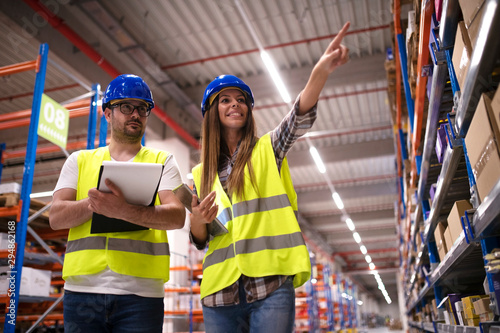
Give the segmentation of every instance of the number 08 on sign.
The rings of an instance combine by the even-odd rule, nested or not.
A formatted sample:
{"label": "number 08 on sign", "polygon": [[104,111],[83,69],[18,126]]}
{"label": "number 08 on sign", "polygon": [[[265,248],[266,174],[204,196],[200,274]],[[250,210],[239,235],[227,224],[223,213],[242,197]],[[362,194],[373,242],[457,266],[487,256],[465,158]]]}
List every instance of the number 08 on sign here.
{"label": "number 08 on sign", "polygon": [[66,148],[69,123],[69,111],[58,103],[43,93],[41,103],[38,130],[38,135],[63,148]]}

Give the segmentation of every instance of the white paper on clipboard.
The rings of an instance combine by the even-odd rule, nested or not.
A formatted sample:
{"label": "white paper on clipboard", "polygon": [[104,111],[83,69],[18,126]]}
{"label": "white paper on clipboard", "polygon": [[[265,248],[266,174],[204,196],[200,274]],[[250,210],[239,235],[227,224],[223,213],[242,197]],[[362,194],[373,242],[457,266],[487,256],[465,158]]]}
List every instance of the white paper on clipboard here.
{"label": "white paper on clipboard", "polygon": [[115,161],[103,161],[102,166],[102,170],[99,181],[98,190],[105,192],[111,192],[105,183],[104,179],[109,179],[120,188],[127,202],[132,204],[148,206],[154,201],[162,174],[164,165],[156,163],[119,162]]}

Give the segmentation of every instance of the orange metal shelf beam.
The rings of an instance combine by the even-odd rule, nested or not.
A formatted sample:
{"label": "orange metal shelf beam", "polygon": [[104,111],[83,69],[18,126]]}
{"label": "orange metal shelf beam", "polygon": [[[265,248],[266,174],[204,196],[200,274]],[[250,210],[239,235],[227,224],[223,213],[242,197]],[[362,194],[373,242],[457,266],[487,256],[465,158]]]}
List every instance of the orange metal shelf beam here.
{"label": "orange metal shelf beam", "polygon": [[165,292],[175,292],[186,293],[190,293],[191,291],[194,293],[199,293],[200,291],[200,287],[198,286],[194,286],[190,289],[189,287],[167,287],[165,288]]}
{"label": "orange metal shelf beam", "polygon": [[[40,317],[40,315],[19,315],[15,318],[20,322],[33,321],[37,321]],[[60,314],[49,314],[45,317],[44,322],[49,321],[55,321],[53,320],[62,321],[63,319],[63,315],[62,313]],[[5,321],[5,316],[0,316],[0,323],[4,323]]]}
{"label": "orange metal shelf beam", "polygon": [[[19,111],[15,112],[12,112],[5,114],[0,115],[0,122],[8,121],[12,120],[30,118],[31,116],[31,109],[28,109]],[[85,99],[62,105],[71,112],[73,109],[86,108],[84,107],[90,108],[90,101],[91,100]],[[98,111],[102,113],[102,111],[101,107],[98,107]]]}
{"label": "orange metal shelf beam", "polygon": [[38,65],[38,59],[36,60],[28,61],[11,65],[0,67],[0,76],[4,76],[18,73],[31,70],[37,69]]}
{"label": "orange metal shelf beam", "polygon": [[[19,119],[1,122],[0,123],[0,130],[10,129],[15,128],[26,126],[30,124],[31,119],[29,118],[17,118]],[[89,116],[88,115],[90,111],[89,108],[90,104],[88,102],[87,105],[83,107],[78,108],[68,109],[70,111],[69,114],[69,118],[73,118],[85,116]],[[31,110],[30,113],[31,115]]]}
{"label": "orange metal shelf beam", "polygon": [[422,76],[422,69],[429,64],[429,46],[430,30],[433,10],[434,8],[434,1],[421,0],[421,7],[420,27],[419,36],[419,52],[417,66],[417,79],[415,95],[415,101],[414,124],[412,142],[412,157],[411,186],[415,188],[417,181],[417,175],[416,156],[420,143],[422,128],[427,80],[427,76]]}
{"label": "orange metal shelf beam", "polygon": [[[187,266],[175,266],[170,268],[170,271],[186,271],[191,269]],[[195,264],[192,269],[195,270],[202,270],[202,265],[200,264]]]}
{"label": "orange metal shelf beam", "polygon": [[[57,152],[61,150],[62,149],[58,146],[54,145],[45,147],[39,148],[37,148],[36,155],[41,154]],[[67,144],[66,149],[69,150],[73,150],[82,149],[86,148],[87,144],[87,141],[78,141],[74,142],[71,142]],[[16,158],[25,156],[26,152],[27,151],[21,150],[17,150],[19,151],[5,152],[4,153],[4,157],[5,159]],[[99,144],[98,140],[95,141],[97,147],[98,143]]]}
{"label": "orange metal shelf beam", "polygon": [[20,220],[22,205],[22,201],[20,200],[18,205],[10,207],[0,207],[0,217],[16,217],[16,221],[18,221]]}

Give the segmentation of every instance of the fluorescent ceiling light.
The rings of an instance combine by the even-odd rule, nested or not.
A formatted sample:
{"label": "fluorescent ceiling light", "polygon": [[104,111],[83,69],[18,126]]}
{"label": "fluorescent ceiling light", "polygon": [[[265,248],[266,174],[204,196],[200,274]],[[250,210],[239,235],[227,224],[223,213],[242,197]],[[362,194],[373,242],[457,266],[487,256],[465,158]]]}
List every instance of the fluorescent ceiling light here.
{"label": "fluorescent ceiling light", "polygon": [[353,235],[354,240],[358,243],[362,242],[361,241],[360,235],[356,232],[354,232]]}
{"label": "fluorescent ceiling light", "polygon": [[362,246],[361,244],[360,249],[362,253],[362,254],[366,255],[367,254],[367,250],[365,246],[363,244]]}
{"label": "fluorescent ceiling light", "polygon": [[291,102],[291,98],[278,72],[271,58],[268,53],[264,50],[262,50],[260,54],[263,61],[267,69],[270,74],[272,79],[278,90],[282,98],[285,103],[289,103]]}
{"label": "fluorescent ceiling light", "polygon": [[[351,231],[354,231],[355,229],[355,227],[351,218],[347,218],[346,221],[345,221],[348,227]],[[366,247],[365,250],[366,252]],[[339,198],[340,200],[340,197]]]}
{"label": "fluorescent ceiling light", "polygon": [[371,256],[367,255],[366,254],[365,259],[367,263],[371,263],[372,261],[372,260]]}
{"label": "fluorescent ceiling light", "polygon": [[369,264],[369,266],[370,270],[374,270],[375,268],[375,266],[373,262]]}
{"label": "fluorescent ceiling light", "polygon": [[335,191],[332,195],[333,201],[334,199],[336,206],[337,204],[338,209],[343,209],[344,207],[344,205],[338,193],[336,192]]}
{"label": "fluorescent ceiling light", "polygon": [[30,194],[30,198],[34,198],[51,197],[53,195],[53,191],[45,191],[47,192],[32,193]]}
{"label": "fluorescent ceiling light", "polygon": [[325,173],[326,172],[326,168],[317,150],[314,146],[311,146],[309,150],[318,168],[321,173]]}

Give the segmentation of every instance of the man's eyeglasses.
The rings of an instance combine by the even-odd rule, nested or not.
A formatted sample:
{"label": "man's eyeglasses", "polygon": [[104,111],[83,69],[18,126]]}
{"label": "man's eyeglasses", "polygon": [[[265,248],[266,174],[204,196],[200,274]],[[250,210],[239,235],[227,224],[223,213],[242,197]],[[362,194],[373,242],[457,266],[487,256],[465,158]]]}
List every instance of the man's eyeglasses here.
{"label": "man's eyeglasses", "polygon": [[128,103],[118,103],[110,106],[113,108],[115,107],[119,107],[121,113],[126,115],[130,115],[131,114],[137,109],[138,113],[141,117],[148,117],[150,114],[151,110],[148,106],[144,105],[140,105],[138,106]]}

